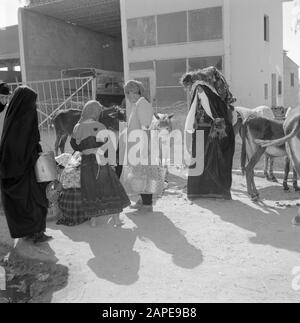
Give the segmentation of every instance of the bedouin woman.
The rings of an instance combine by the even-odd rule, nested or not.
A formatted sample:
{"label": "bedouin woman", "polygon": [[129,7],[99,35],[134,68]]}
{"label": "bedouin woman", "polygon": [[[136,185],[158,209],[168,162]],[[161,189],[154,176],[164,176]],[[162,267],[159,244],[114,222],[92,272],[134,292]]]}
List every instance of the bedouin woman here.
{"label": "bedouin woman", "polygon": [[106,129],[104,125],[98,121],[101,113],[101,105],[96,101],[89,101],[85,106],[82,113],[81,118],[78,123],[74,128],[71,141],[71,145],[74,150],[82,152],[81,169],[80,177],[81,181],[81,187],[82,209],[85,216],[91,218],[91,225],[95,226],[97,217],[105,215],[112,215],[115,227],[122,225],[119,216],[123,209],[130,205],[130,201],[116,173],[109,164],[103,165],[99,165],[96,157],[98,149],[105,143],[97,140],[97,134],[102,130]]}
{"label": "bedouin woman", "polygon": [[197,166],[194,164],[190,165],[187,189],[187,194],[189,199],[195,199],[204,197],[213,198],[231,199],[232,169],[233,157],[235,149],[235,139],[232,124],[232,104],[235,100],[230,92],[224,77],[214,66],[208,68],[188,73],[183,76],[181,82],[184,87],[190,91],[191,104],[185,127],[185,131],[193,131],[192,138],[192,157],[196,157],[196,147],[202,144],[197,140],[197,136],[195,130],[202,130],[204,133],[204,146],[202,150],[204,153],[204,169],[202,174],[193,173]]}
{"label": "bedouin woman", "polygon": [[30,88],[23,86],[16,89],[7,109],[5,117],[0,147],[0,174],[2,201],[10,233],[12,238],[25,238],[37,243],[48,241],[51,237],[45,235],[48,204],[46,193],[46,184],[39,184],[36,179],[34,167],[41,151],[37,112],[36,107],[37,94]]}

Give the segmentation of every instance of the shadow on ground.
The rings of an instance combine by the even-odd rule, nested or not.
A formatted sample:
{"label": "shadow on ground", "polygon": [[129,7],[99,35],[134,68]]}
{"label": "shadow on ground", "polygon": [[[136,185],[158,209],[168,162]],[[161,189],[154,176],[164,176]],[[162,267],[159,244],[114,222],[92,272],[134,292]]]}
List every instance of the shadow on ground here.
{"label": "shadow on ground", "polygon": [[73,228],[69,227],[51,225],[51,228],[55,230],[59,229],[74,242],[83,242],[88,243],[95,258],[88,260],[88,265],[98,278],[104,279],[119,285],[130,285],[135,283],[139,279],[140,261],[141,263],[140,254],[135,249],[136,240],[139,239],[147,243],[148,239],[159,249],[168,254],[170,254],[175,265],[185,269],[190,269],[198,266],[203,262],[202,252],[189,243],[185,237],[185,234],[172,223],[163,213],[159,212],[144,214],[133,212],[126,213],[126,215],[133,223],[133,228],[113,228],[111,224],[107,223],[108,217],[102,218],[97,228],[91,228],[88,223]]}
{"label": "shadow on ground", "polygon": [[[238,196],[232,201],[227,201],[211,199],[204,199],[194,200],[193,203],[204,209],[208,210],[219,216],[222,221],[230,223],[244,229],[255,233],[256,237],[249,239],[254,244],[269,245],[278,248],[300,253],[300,228],[292,225],[292,220],[296,215],[299,208],[295,206],[298,201],[300,194],[292,192],[290,193],[284,193],[280,185],[276,184],[275,185],[260,189],[259,191],[261,195],[262,201],[258,203],[252,203],[248,197],[246,190],[232,189],[233,194]],[[293,207],[287,208],[277,206],[275,201],[285,201],[290,200]],[[172,182],[183,184],[186,179],[172,174]],[[267,203],[271,201],[275,203]]]}

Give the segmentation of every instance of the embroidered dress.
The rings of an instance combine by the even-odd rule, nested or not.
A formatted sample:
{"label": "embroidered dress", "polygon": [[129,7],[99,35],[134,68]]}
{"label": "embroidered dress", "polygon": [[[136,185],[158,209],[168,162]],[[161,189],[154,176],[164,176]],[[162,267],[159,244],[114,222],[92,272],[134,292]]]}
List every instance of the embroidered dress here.
{"label": "embroidered dress", "polygon": [[[81,183],[81,189],[82,209],[85,216],[91,218],[106,215],[121,213],[123,209],[130,205],[130,201],[116,173],[110,165],[100,166],[98,165],[95,154],[84,155],[83,153],[81,163],[81,171],[80,175]],[[100,142],[96,142],[96,138],[93,136],[89,136],[81,141],[79,145],[77,145],[74,139],[71,139],[72,148],[78,151],[85,151],[90,149],[94,149],[104,144]]]}
{"label": "embroidered dress", "polygon": [[97,101],[89,101],[84,108],[80,119],[78,123],[74,128],[71,141],[71,145],[74,150],[82,153],[80,173],[82,208],[85,216],[90,218],[105,215],[111,215],[121,213],[123,209],[130,205],[130,201],[116,173],[110,165],[99,165],[96,155],[98,148],[104,144],[105,136],[101,135],[101,131],[106,131],[105,125],[98,122],[101,111],[101,107]]}
{"label": "embroidered dress", "polygon": [[63,189],[60,196],[58,204],[61,211],[61,214],[57,222],[57,225],[73,226],[82,224],[83,223],[90,219],[83,211],[81,193],[81,189],[75,188],[69,188],[67,189]]}

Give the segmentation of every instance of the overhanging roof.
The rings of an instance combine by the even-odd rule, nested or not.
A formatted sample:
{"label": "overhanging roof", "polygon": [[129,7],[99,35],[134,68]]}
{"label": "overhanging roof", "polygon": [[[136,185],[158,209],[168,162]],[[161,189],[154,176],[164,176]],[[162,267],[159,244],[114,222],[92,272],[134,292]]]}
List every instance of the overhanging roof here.
{"label": "overhanging roof", "polygon": [[50,16],[82,27],[114,37],[121,38],[121,27],[120,4],[120,0],[31,0],[31,3],[26,8],[44,15]]}

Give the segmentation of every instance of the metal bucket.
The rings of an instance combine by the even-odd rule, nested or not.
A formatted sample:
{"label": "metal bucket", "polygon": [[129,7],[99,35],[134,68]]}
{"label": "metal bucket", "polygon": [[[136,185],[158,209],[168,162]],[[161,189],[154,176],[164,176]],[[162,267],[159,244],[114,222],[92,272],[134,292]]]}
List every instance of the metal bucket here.
{"label": "metal bucket", "polygon": [[35,172],[36,178],[38,183],[49,182],[53,181],[57,179],[57,169],[54,152],[50,151],[51,152],[45,152],[38,154],[40,155],[36,163],[35,168]]}

